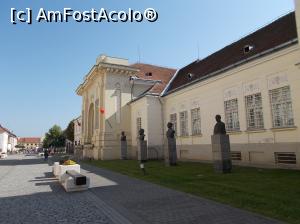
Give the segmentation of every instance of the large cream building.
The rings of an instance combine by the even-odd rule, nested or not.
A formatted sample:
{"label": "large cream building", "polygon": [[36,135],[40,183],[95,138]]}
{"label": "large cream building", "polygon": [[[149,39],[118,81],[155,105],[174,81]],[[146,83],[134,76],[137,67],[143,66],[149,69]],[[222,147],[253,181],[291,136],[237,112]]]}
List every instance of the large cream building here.
{"label": "large cream building", "polygon": [[[82,121],[81,125],[82,129],[83,157],[98,159],[111,159],[120,158],[120,140],[121,132],[124,131],[127,136],[129,153],[132,158],[136,158],[136,147],[131,147],[133,138],[136,138],[136,133],[132,134],[131,108],[129,102],[142,96],[146,93],[158,97],[163,88],[167,83],[175,72],[175,70],[151,65],[139,64],[129,65],[128,60],[101,55],[97,58],[96,63],[85,77],[83,83],[78,87],[76,91],[78,95],[82,96]],[[156,78],[162,77],[162,80]]]}
{"label": "large cream building", "polygon": [[176,123],[178,128],[178,136],[177,141],[179,154],[181,159],[188,159],[211,160],[211,136],[215,122],[214,116],[219,113],[224,120],[231,142],[232,158],[237,162],[256,165],[295,164],[300,168],[300,133],[299,129],[300,121],[300,106],[299,102],[300,90],[300,67],[299,46],[294,13],[291,13],[200,61],[196,61],[180,70],[166,89],[163,97],[165,122],[170,121]]}
{"label": "large cream building", "polygon": [[93,67],[77,90],[77,94],[82,95],[82,139],[85,156],[97,159],[114,159],[120,157],[119,137],[121,131],[126,131],[131,158],[136,158],[137,129],[141,128],[145,129],[149,149],[153,155],[159,158],[163,156],[165,141],[166,124],[170,121],[174,124],[177,134],[177,147],[179,159],[210,161],[212,157],[211,150],[211,136],[215,122],[214,118],[216,114],[220,114],[225,123],[231,142],[232,157],[235,162],[248,165],[281,166],[300,168],[300,99],[300,50],[298,38],[300,31],[300,2],[296,0],[296,11],[285,16],[201,60],[197,60],[175,72],[171,69],[167,69],[169,74],[159,73],[158,77],[154,77],[155,72],[149,72],[149,65],[129,65],[127,60],[100,56]]}
{"label": "large cream building", "polygon": [[42,145],[42,141],[40,137],[22,137],[18,138],[18,145],[23,147],[25,149],[30,149],[28,150],[36,149],[40,148]]}

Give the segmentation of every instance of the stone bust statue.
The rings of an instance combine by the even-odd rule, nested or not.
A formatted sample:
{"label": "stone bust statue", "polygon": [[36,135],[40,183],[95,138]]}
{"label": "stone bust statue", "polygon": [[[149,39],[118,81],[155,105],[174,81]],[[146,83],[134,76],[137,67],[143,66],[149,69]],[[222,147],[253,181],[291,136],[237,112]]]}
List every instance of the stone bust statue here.
{"label": "stone bust statue", "polygon": [[124,131],[122,131],[121,134],[121,141],[126,141],[126,136]]}
{"label": "stone bust statue", "polygon": [[143,141],[145,136],[144,131],[144,129],[140,129],[139,132],[139,140]]}
{"label": "stone bust statue", "polygon": [[214,135],[219,134],[226,134],[225,123],[221,121],[221,117],[220,115],[216,115],[215,118],[217,122],[214,127]]}
{"label": "stone bust statue", "polygon": [[169,121],[167,125],[168,129],[166,134],[167,136],[167,138],[174,138],[175,134],[175,131],[173,129],[173,124],[170,122]]}

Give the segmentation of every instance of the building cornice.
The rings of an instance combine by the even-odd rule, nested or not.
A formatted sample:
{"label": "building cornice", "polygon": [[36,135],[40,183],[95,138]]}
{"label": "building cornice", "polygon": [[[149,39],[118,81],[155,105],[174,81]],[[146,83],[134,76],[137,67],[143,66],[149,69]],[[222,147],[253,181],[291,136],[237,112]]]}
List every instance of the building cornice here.
{"label": "building cornice", "polygon": [[145,93],[143,94],[142,94],[136,98],[127,103],[127,105],[130,105],[144,98],[145,97],[160,97],[160,94],[156,93]]}
{"label": "building cornice", "polygon": [[129,66],[124,65],[120,65],[108,63],[99,62],[99,63],[95,65],[90,69],[89,73],[85,76],[84,81],[84,82],[77,87],[76,91],[77,95],[82,95],[86,86],[88,86],[93,79],[98,73],[103,72],[109,73],[112,74],[119,74],[126,75],[131,76],[129,75],[134,75],[139,72],[139,69],[134,68]]}

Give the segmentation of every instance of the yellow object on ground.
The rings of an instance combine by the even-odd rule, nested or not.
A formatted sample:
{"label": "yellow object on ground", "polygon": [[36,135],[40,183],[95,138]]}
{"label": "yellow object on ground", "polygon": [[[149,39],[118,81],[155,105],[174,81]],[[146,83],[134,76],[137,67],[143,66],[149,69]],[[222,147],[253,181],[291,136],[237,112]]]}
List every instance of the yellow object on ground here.
{"label": "yellow object on ground", "polygon": [[65,165],[75,165],[76,163],[76,162],[71,160],[67,160],[62,164]]}

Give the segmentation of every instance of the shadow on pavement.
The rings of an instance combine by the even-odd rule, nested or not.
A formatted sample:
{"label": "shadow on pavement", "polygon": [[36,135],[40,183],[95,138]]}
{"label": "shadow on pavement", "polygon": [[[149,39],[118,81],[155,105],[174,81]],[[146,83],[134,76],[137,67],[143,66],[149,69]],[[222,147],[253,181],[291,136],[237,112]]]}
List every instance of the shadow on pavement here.
{"label": "shadow on pavement", "polygon": [[0,166],[11,166],[24,165],[28,165],[41,164],[48,163],[48,162],[43,160],[43,158],[38,158],[22,159],[14,159],[6,158],[8,159],[0,160]]}

